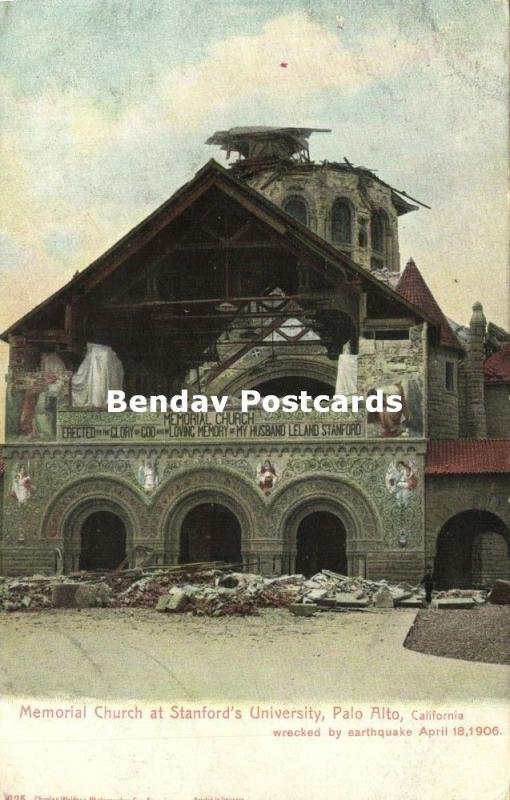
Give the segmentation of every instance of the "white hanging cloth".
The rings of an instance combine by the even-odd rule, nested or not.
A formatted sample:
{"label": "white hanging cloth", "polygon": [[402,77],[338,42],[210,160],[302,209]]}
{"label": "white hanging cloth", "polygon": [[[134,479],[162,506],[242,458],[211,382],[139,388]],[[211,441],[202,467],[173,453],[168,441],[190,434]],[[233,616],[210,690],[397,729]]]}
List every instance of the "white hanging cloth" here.
{"label": "white hanging cloth", "polygon": [[344,346],[341,354],[339,355],[335,393],[347,396],[357,394],[357,355],[351,354],[350,342],[347,342]]}
{"label": "white hanging cloth", "polygon": [[123,365],[111,347],[97,344],[87,343],[87,350],[85,358],[72,378],[72,405],[78,407],[104,407],[107,403],[108,390],[123,390]]}

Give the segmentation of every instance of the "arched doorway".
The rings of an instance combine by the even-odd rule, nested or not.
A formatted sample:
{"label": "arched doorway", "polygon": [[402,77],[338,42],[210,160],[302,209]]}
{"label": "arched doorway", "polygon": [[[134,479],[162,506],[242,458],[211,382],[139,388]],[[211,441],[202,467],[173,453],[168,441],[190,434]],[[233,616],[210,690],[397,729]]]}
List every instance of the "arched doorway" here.
{"label": "arched doorway", "polygon": [[184,564],[205,561],[222,561],[233,564],[242,564],[241,547],[241,527],[236,515],[222,504],[209,502],[198,505],[189,511],[183,521],[181,529],[179,563]]}
{"label": "arched doorway", "polygon": [[80,535],[80,546],[79,569],[92,571],[116,569],[126,558],[126,534],[125,525],[118,515],[112,512],[103,510],[91,513],[82,523]]}
{"label": "arched doorway", "polygon": [[345,527],[341,521],[335,514],[325,511],[319,511],[308,514],[299,524],[296,543],[297,549],[295,571],[309,577],[323,569],[327,569],[342,574],[347,575],[346,534]]}
{"label": "arched doorway", "polygon": [[445,523],[438,536],[434,569],[437,588],[441,589],[460,588],[475,588],[493,583],[496,578],[510,575],[510,532],[502,520],[493,513],[475,510],[460,512]]}

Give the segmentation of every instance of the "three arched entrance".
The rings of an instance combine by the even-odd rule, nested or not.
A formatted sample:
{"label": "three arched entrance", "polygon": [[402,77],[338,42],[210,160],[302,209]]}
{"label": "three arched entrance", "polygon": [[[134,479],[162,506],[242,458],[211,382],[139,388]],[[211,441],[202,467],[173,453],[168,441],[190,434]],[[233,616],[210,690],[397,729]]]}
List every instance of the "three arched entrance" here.
{"label": "three arched entrance", "polygon": [[228,470],[197,468],[177,476],[160,490],[151,504],[122,482],[96,478],[74,483],[61,490],[50,507],[41,527],[49,540],[54,539],[56,554],[62,546],[64,573],[79,570],[113,570],[122,565],[133,566],[137,549],[144,545],[154,564],[180,564],[201,561],[222,561],[269,574],[278,574],[299,571],[309,576],[325,568],[343,574],[366,576],[368,555],[382,548],[382,524],[369,499],[354,483],[331,476],[304,475],[290,482],[268,501],[258,492],[256,484]]}
{"label": "three arched entrance", "polygon": [[491,512],[476,510],[469,510],[454,515],[443,525],[437,540],[434,569],[437,588],[441,589],[458,588],[475,588],[489,585],[499,578],[510,579],[510,531],[501,518]]}

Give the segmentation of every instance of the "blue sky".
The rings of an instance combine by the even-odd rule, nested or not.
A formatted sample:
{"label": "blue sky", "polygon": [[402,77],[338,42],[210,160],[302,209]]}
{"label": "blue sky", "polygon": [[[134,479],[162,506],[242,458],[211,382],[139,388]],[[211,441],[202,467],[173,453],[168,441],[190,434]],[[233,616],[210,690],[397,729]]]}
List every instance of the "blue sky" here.
{"label": "blue sky", "polygon": [[[314,159],[350,160],[377,170],[382,178],[433,206],[404,218],[401,223],[402,263],[412,254],[447,314],[466,323],[474,300],[481,300],[490,319],[506,324],[507,214],[506,210],[507,140],[507,14],[504,0],[316,0],[255,1],[135,0],[15,0],[0,3],[0,96],[0,167],[2,178],[0,221],[0,282],[10,299],[0,312],[2,329],[89,263],[163,201],[211,156],[223,163],[223,155],[203,142],[215,129],[247,124],[308,125],[333,128],[332,134],[314,136],[310,147]],[[337,15],[344,17],[343,30],[337,26]]]}

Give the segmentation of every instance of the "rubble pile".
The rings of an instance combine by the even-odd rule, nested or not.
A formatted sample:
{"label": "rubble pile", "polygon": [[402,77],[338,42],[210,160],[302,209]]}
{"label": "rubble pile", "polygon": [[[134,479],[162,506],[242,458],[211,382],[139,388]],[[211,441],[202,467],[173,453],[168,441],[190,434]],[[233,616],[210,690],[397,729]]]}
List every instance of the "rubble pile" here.
{"label": "rubble pile", "polygon": [[[102,607],[155,609],[162,612],[215,616],[256,614],[258,609],[268,607],[286,607],[296,612],[296,606],[313,603],[319,610],[351,610],[390,609],[396,607],[421,608],[424,596],[424,589],[406,583],[390,584],[386,580],[372,581],[357,577],[347,577],[325,569],[308,579],[302,575],[287,575],[276,577],[264,577],[259,574],[236,572],[228,565],[216,562],[172,567],[148,567],[110,573],[79,572],[64,576],[35,575],[28,578],[0,578],[0,611],[35,611],[53,608],[79,608]],[[445,592],[434,592],[434,600],[446,607],[467,602],[474,606],[487,602],[487,592],[453,589]]]}
{"label": "rubble pile", "polygon": [[11,611],[35,611],[52,608],[125,607],[154,608],[160,596],[167,593],[172,586],[198,579],[202,586],[213,585],[218,578],[229,565],[215,563],[204,568],[199,565],[191,565],[184,567],[139,568],[118,572],[98,573],[81,571],[67,575],[35,575],[30,577],[16,578],[0,577],[0,610]]}
{"label": "rubble pile", "polygon": [[298,614],[300,605],[315,605],[319,608],[352,608],[372,606],[391,608],[400,600],[412,597],[415,589],[405,584],[390,586],[384,581],[369,581],[359,578],[351,578],[324,570],[307,580],[303,575],[291,575],[269,578],[256,574],[230,572],[217,577],[214,586],[205,586],[198,583],[174,585],[167,593],[162,592],[155,608],[160,612],[180,613],[189,612],[214,616],[226,614],[239,614],[256,613],[260,607],[286,607]]}

